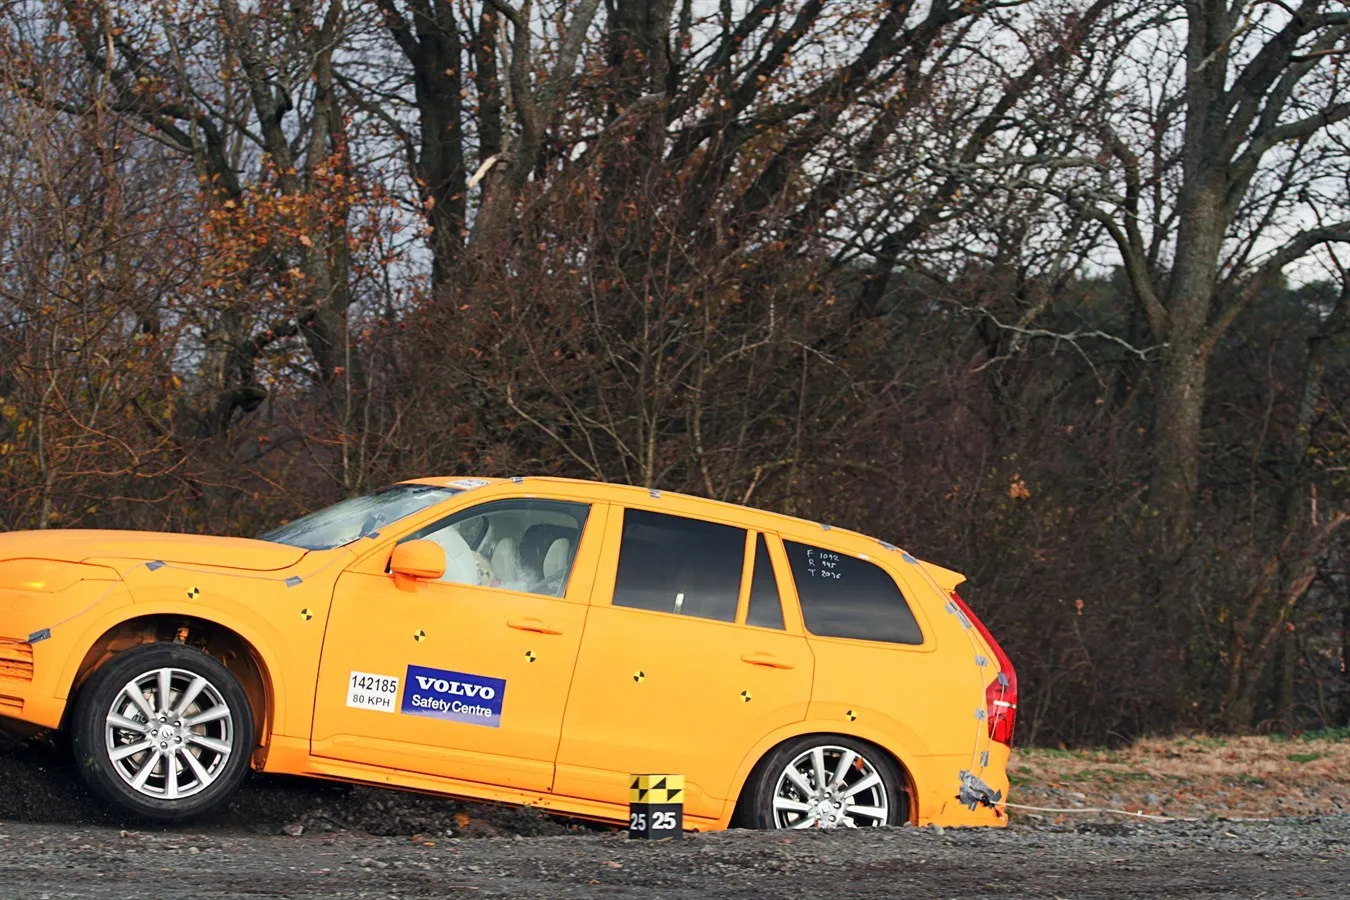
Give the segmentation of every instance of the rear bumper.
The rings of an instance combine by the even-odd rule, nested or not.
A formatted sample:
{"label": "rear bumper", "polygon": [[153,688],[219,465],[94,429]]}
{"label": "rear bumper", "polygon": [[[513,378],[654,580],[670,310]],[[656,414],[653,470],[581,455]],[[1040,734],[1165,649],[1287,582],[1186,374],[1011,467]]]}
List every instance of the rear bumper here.
{"label": "rear bumper", "polygon": [[[926,798],[921,798],[917,825],[935,824],[945,827],[1000,827],[1008,824],[1005,810],[979,805],[973,811],[956,797],[961,787],[960,772],[971,768],[971,756],[966,755],[958,757],[941,756],[928,758],[929,780],[930,787]],[[989,757],[987,765],[975,768],[975,774],[1006,801],[1008,795],[1009,783],[1006,768],[1012,749],[1006,745],[991,741],[988,747]]]}

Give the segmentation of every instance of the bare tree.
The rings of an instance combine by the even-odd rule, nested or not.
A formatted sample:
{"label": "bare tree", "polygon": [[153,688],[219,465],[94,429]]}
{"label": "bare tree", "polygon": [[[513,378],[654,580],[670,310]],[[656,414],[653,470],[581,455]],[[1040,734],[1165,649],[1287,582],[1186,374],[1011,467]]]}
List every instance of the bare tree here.
{"label": "bare tree", "polygon": [[1193,538],[1209,361],[1234,321],[1289,267],[1330,244],[1350,242],[1344,189],[1326,181],[1346,165],[1341,124],[1350,114],[1350,94],[1339,64],[1350,32],[1350,12],[1340,3],[1309,0],[1294,8],[1281,3],[1191,0],[1145,5],[1140,9],[1148,27],[1131,32],[1131,44],[1117,51],[1122,62],[1139,53],[1138,66],[1111,70],[1117,78],[1139,78],[1133,85],[1100,84],[1137,102],[1102,102],[1097,126],[1100,159],[1110,161],[1113,177],[1107,189],[1087,188],[1069,199],[1080,211],[1108,228],[1153,337],[1163,345],[1155,426],[1156,465],[1151,499],[1163,516],[1163,540],[1182,548]]}

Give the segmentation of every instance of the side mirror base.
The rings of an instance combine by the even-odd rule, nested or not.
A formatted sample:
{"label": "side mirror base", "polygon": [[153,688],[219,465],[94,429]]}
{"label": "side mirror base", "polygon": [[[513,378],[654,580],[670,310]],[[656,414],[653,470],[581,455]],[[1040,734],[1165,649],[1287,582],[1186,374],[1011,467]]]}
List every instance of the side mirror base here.
{"label": "side mirror base", "polygon": [[401,575],[419,579],[434,580],[444,576],[446,568],[446,558],[444,550],[439,544],[429,540],[421,539],[401,543],[395,546],[390,561],[390,572],[397,576]]}

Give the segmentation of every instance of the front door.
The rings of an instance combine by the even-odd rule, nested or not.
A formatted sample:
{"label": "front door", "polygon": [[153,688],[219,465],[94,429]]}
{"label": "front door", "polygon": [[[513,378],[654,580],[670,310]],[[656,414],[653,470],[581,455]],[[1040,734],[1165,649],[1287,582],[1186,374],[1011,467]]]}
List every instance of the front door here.
{"label": "front door", "polygon": [[[734,526],[677,515],[679,499],[671,498],[658,513],[651,509],[623,509],[621,541],[607,540],[563,729],[554,793],[620,804],[627,802],[629,774],[670,773],[685,775],[685,809],[692,816],[717,817],[731,796],[735,774],[753,747],[775,730],[804,719],[811,693],[813,658],[793,611],[786,626],[766,536]],[[776,556],[782,549],[770,535]]]}
{"label": "front door", "polygon": [[393,543],[362,559],[337,581],[320,667],[311,750],[317,756],[544,792],[551,787],[561,723],[585,622],[589,593],[603,535],[605,507],[563,500],[513,499],[482,503],[400,538],[435,540],[446,552],[447,572],[436,582],[387,574]]}

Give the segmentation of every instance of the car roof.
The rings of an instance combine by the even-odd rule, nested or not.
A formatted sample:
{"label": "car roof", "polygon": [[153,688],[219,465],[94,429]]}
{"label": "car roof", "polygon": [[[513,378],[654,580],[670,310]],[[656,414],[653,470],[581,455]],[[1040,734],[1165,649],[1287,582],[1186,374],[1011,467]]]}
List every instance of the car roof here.
{"label": "car roof", "polygon": [[[697,505],[726,510],[738,514],[750,511],[796,527],[808,526],[826,529],[834,536],[881,544],[887,547],[894,546],[879,538],[805,519],[755,507],[670,491],[662,491],[618,483],[548,476],[527,476],[510,479],[493,477],[443,476],[439,477],[412,479],[405,482],[468,489],[499,484],[508,481],[554,484],[586,488],[595,492],[599,498],[606,497],[622,502],[625,497],[646,496],[667,496],[691,502]],[[966,579],[962,574],[926,561],[920,561],[946,590],[951,590]]]}

